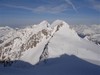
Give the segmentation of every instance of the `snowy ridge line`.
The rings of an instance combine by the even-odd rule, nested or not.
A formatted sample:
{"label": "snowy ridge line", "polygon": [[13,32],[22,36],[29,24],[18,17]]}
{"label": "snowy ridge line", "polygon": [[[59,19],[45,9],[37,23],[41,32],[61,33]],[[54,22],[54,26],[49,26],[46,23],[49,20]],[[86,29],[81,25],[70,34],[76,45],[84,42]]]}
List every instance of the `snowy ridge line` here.
{"label": "snowy ridge line", "polygon": [[[13,60],[11,61],[16,60],[17,60],[21,57],[19,56],[22,56],[22,52],[25,52],[23,51],[30,49],[28,48],[32,48],[30,47],[25,49],[25,47],[28,47],[23,45],[26,45],[22,43],[24,43],[31,40],[30,38],[34,38],[36,40],[34,41],[33,42],[34,46],[37,46],[35,44],[39,43],[38,39],[39,41],[40,39],[40,43],[43,38],[45,34],[46,38],[50,37],[47,35],[53,35],[53,33],[51,34],[51,33],[52,31],[53,30],[54,33],[55,31],[54,30],[50,28],[51,27],[47,28],[49,25],[50,24],[46,21],[41,22],[39,25],[38,25],[36,27],[36,25],[31,27],[30,29],[30,27],[23,29],[19,30],[21,29],[17,30],[14,30],[12,31],[7,35],[3,37],[4,39],[3,40],[4,42],[0,44],[0,48],[1,50],[0,55],[0,59],[1,61],[5,61],[9,60],[7,61]],[[38,35],[40,38],[37,38]],[[50,31],[50,33],[48,32]],[[43,32],[43,36],[42,34]],[[30,43],[31,45],[31,42]],[[16,46],[17,45],[19,46]]]}
{"label": "snowy ridge line", "polygon": [[48,41],[46,45],[45,45],[42,53],[39,59],[39,62],[44,61],[46,63],[47,60],[49,55],[48,50],[48,46],[50,41],[55,34],[63,24],[58,25],[56,26],[56,30],[54,32],[51,36],[51,37]]}
{"label": "snowy ridge line", "polygon": [[33,25],[33,26],[22,29],[14,30],[9,33],[6,36],[2,37],[3,43],[0,44],[0,59],[1,61],[5,61],[9,60],[10,61],[21,60],[29,63],[33,65],[34,65],[41,61],[45,61],[46,59],[59,57],[60,56],[64,54],[70,55],[74,55],[82,59],[87,59],[95,61],[100,61],[100,47],[97,45],[93,43],[78,36],[74,29],[71,29],[69,25],[65,22],[61,20],[55,20],[51,25],[46,21],[44,21],[37,25]]}

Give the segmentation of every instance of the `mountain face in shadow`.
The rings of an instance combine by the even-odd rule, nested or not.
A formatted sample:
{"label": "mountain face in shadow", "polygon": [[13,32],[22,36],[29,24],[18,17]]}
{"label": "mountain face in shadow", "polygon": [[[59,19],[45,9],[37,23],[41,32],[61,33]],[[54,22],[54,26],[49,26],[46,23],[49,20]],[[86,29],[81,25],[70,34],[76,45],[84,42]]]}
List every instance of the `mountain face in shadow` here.
{"label": "mountain face in shadow", "polygon": [[0,67],[0,75],[100,75],[100,66],[96,65],[93,64],[79,58],[73,55],[71,56],[64,54],[57,58],[51,58],[47,60],[45,61],[47,62],[42,61],[35,65],[33,65],[29,63],[22,61],[19,60],[13,63],[14,64],[10,67],[6,67],[4,68]]}

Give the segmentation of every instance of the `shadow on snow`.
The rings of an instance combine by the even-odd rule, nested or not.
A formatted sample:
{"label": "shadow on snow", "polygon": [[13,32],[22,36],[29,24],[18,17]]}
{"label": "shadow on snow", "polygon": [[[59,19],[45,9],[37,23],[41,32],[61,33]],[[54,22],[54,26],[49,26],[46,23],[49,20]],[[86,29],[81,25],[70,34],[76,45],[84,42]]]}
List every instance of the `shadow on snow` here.
{"label": "shadow on snow", "polygon": [[0,68],[0,73],[1,73],[0,75],[3,73],[5,75],[5,74],[10,75],[8,74],[13,75],[17,75],[15,74],[20,75],[100,75],[100,66],[90,63],[79,58],[73,55],[71,56],[64,54],[57,58],[51,58],[47,60],[45,61],[47,62],[42,61],[35,65],[33,65],[27,62],[21,61],[19,60],[14,63],[11,67]]}

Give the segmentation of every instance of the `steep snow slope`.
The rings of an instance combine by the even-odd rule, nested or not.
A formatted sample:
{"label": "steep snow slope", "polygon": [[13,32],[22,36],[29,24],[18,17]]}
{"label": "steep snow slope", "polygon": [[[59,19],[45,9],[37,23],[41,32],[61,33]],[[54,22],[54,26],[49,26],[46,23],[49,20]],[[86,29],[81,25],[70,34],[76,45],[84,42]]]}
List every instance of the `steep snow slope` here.
{"label": "steep snow slope", "polygon": [[[24,56],[24,53],[22,52],[26,52],[24,51],[29,50],[30,53],[30,50],[35,51],[36,51],[35,47],[39,48],[38,47],[38,44],[44,40],[48,39],[50,35],[51,31],[50,33],[51,30],[48,28],[47,28],[49,24],[48,25],[47,21],[45,21],[41,22],[39,25],[35,25],[31,27],[27,27],[24,29],[14,30],[10,32],[5,36],[1,39],[4,41],[4,42],[0,44],[0,52],[1,50],[0,55],[0,59],[1,61],[5,61],[6,59],[6,61],[10,60],[12,61],[18,59],[22,56]],[[41,51],[43,50],[42,48]],[[41,53],[40,50],[39,52]]]}
{"label": "steep snow slope", "polygon": [[[6,36],[1,39],[5,39],[4,44],[3,42],[0,46],[5,47],[2,49],[1,56],[5,56],[7,59],[8,57],[12,60],[16,60],[17,61],[13,63],[11,67],[7,67],[5,68],[0,65],[0,75],[100,75],[100,46],[97,45],[90,41],[79,37],[76,32],[72,29],[70,27],[67,23],[61,20],[55,20],[51,25],[46,21],[41,22],[39,25],[35,25],[24,29],[15,30],[11,32]],[[4,46],[9,42],[12,41],[11,44],[6,47]],[[6,50],[4,49],[8,49],[11,48],[10,50]],[[0,59],[3,60],[5,59]],[[14,51],[14,55],[13,53]],[[14,36],[11,36],[12,35]]]}
{"label": "steep snow slope", "polygon": [[[43,51],[44,47],[46,44],[47,43],[48,43],[47,48],[48,48],[47,50],[48,58],[44,55],[43,59],[45,60],[49,58],[59,57],[59,56],[63,54],[74,55],[78,57],[89,61],[90,60],[96,61],[99,61],[94,63],[99,65],[98,62],[100,62],[100,47],[93,43],[87,40],[80,38],[74,30],[70,28],[68,24],[61,20],[58,20],[56,21],[55,22],[50,25],[52,26],[50,26],[52,31],[50,32],[52,32],[50,37],[48,39],[44,40],[35,48],[34,47],[34,51],[30,50],[32,51],[27,51],[25,55],[24,55],[27,62],[29,62],[31,60],[30,64],[31,63],[32,64],[36,64],[34,63],[36,59],[37,61],[35,62],[39,61],[41,56],[40,56]],[[31,57],[30,55],[31,53]],[[91,62],[93,61],[90,61]]]}
{"label": "steep snow slope", "polygon": [[32,27],[27,27],[23,29],[14,30],[8,33],[9,34],[5,36],[1,39],[5,41],[1,44],[0,45],[0,60],[3,61],[9,61],[20,60],[31,63],[32,65],[36,64],[41,61],[46,60],[49,58],[59,57],[59,56],[63,54],[74,55],[80,58],[87,60],[100,61],[100,47],[97,45],[87,40],[80,38],[75,31],[71,28],[70,27],[67,23],[61,20],[55,20],[51,25],[46,21],[41,22],[40,24],[31,26]]}
{"label": "steep snow slope", "polygon": [[82,38],[78,36],[76,32],[65,22],[61,20],[55,20],[51,25],[46,21],[41,22],[40,24],[31,26],[32,27],[27,27],[23,29],[13,30],[3,37],[1,38],[4,42],[0,44],[0,61],[5,61],[2,63],[7,64],[9,64],[10,61],[15,61],[15,60],[17,61],[13,63],[11,67],[7,67],[5,68],[0,65],[0,75],[40,75],[80,75],[100,75],[100,46],[99,46],[88,40]]}
{"label": "steep snow slope", "polygon": [[[49,53],[49,56],[50,58],[62,55],[63,54],[74,55],[79,57],[83,59],[88,59],[98,61],[100,61],[100,47],[87,40],[85,40],[79,37],[76,32],[72,29],[71,30],[68,24],[62,21],[61,23],[63,24],[61,28],[60,27],[59,32],[58,30],[50,41],[48,48],[50,49],[48,49]],[[55,24],[59,25],[60,23],[59,24],[57,20],[54,24]]]}

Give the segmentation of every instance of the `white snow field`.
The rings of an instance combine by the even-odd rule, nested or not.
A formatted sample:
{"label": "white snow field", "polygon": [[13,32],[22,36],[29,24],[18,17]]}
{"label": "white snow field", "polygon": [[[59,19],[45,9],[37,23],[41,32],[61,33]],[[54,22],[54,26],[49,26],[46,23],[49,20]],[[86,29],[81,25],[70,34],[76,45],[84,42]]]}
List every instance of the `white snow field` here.
{"label": "white snow field", "polygon": [[4,68],[2,63],[0,66],[0,75],[100,75],[100,46],[86,39],[79,37],[76,31],[72,28],[65,22],[62,20],[57,20],[50,24],[46,21],[44,21],[37,25],[32,25],[34,26],[23,28],[25,29],[12,30],[7,34],[0,38],[0,40],[4,41],[1,43],[0,44],[0,61],[4,61],[4,63],[5,65],[5,62],[10,61],[7,63],[9,64],[11,60],[12,61],[13,61],[12,65],[7,65]]}
{"label": "white snow field", "polygon": [[71,25],[71,29],[72,27],[78,34],[79,35],[84,38],[89,40],[95,43],[100,45],[100,25]]}

